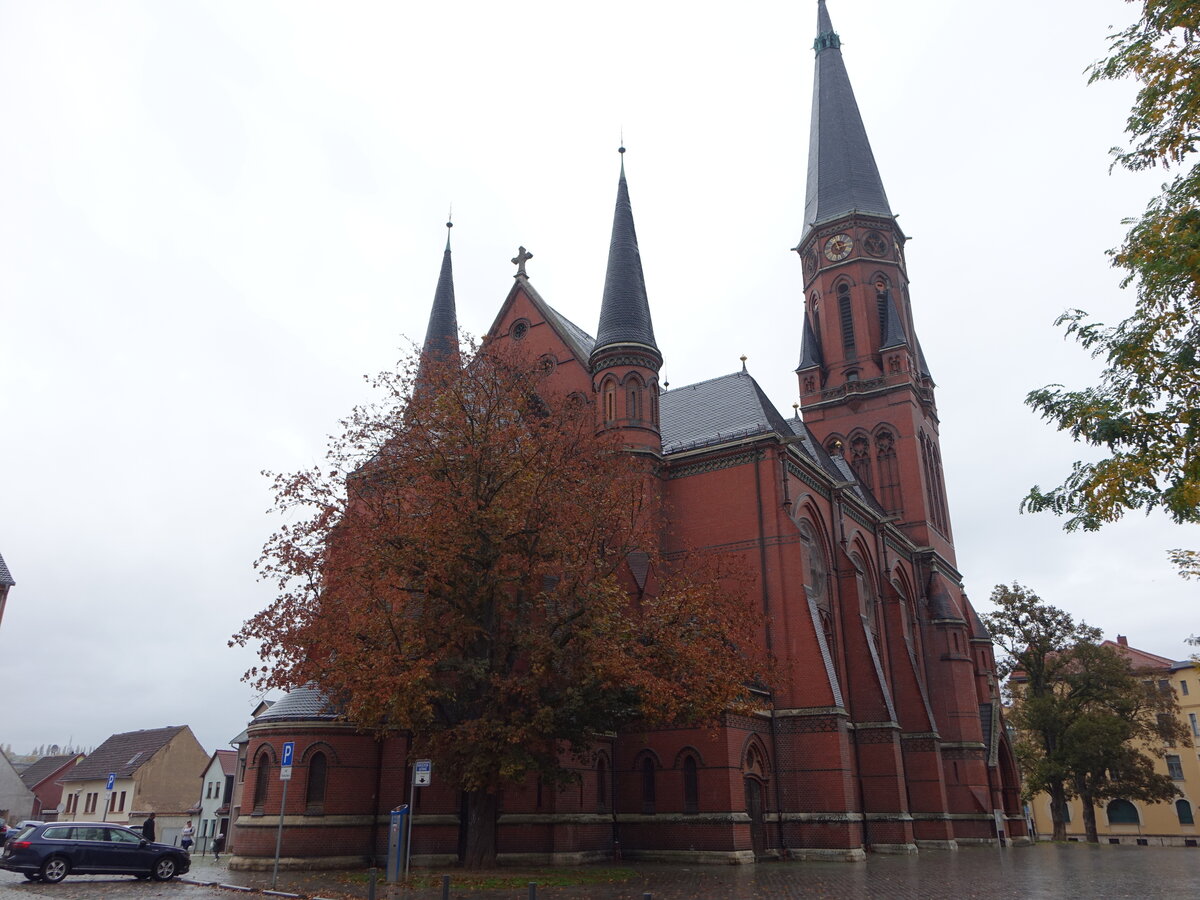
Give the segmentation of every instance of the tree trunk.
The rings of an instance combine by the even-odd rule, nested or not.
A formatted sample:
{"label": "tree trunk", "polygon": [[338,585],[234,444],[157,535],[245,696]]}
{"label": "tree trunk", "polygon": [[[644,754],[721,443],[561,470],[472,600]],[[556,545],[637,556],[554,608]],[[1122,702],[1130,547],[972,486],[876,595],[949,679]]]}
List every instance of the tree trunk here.
{"label": "tree trunk", "polygon": [[1066,842],[1066,804],[1065,787],[1061,782],[1050,786],[1049,792],[1051,801],[1050,806],[1053,832],[1052,840],[1058,842]]}
{"label": "tree trunk", "polygon": [[481,790],[466,792],[464,810],[467,832],[462,866],[466,869],[481,869],[494,867],[496,863],[496,829],[498,813],[498,804],[496,794]]}
{"label": "tree trunk", "polygon": [[1098,835],[1094,802],[1090,793],[1081,791],[1080,796],[1082,807],[1082,818],[1087,842],[1092,843],[1098,843]]}

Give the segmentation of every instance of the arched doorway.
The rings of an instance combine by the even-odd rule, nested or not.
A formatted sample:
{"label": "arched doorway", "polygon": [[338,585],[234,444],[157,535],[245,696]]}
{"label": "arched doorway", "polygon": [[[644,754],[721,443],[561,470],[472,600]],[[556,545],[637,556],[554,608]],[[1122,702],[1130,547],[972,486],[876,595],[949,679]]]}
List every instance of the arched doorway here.
{"label": "arched doorway", "polygon": [[766,833],[763,804],[763,783],[759,778],[748,775],[744,777],[746,810],[750,820],[750,832],[752,848],[755,858],[762,858],[766,853]]}

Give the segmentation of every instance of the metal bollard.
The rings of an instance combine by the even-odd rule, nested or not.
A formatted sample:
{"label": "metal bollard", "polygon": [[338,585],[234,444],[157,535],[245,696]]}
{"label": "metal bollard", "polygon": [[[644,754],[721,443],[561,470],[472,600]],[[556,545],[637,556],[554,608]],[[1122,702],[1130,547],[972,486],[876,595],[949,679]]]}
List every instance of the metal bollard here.
{"label": "metal bollard", "polygon": [[450,892],[451,876],[447,875],[442,875],[442,900],[449,900],[450,896]]}
{"label": "metal bollard", "polygon": [[369,870],[368,893],[368,900],[376,900],[377,869],[373,867]]}
{"label": "metal bollard", "polygon": [[528,885],[529,892],[528,895],[528,900],[536,900],[537,892],[537,886],[536,882],[529,882]]}

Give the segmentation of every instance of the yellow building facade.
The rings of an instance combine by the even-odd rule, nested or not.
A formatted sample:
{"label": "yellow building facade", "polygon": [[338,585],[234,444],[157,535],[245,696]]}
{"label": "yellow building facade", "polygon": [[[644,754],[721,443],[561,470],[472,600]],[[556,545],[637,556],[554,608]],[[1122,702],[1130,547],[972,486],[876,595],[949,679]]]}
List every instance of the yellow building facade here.
{"label": "yellow building facade", "polygon": [[[1130,647],[1125,636],[1118,636],[1117,642],[1104,642],[1127,656],[1135,669],[1153,670],[1161,688],[1173,690],[1179,702],[1180,715],[1192,737],[1191,743],[1163,747],[1164,757],[1155,761],[1155,770],[1171,776],[1182,796],[1173,801],[1152,804],[1134,800],[1116,800],[1096,806],[1097,834],[1101,843],[1157,845],[1200,846],[1200,758],[1200,668],[1191,660],[1177,662]],[[1035,838],[1048,840],[1053,831],[1048,794],[1039,794],[1029,805]],[[1085,841],[1081,802],[1073,798],[1068,805],[1067,838],[1071,841]]]}

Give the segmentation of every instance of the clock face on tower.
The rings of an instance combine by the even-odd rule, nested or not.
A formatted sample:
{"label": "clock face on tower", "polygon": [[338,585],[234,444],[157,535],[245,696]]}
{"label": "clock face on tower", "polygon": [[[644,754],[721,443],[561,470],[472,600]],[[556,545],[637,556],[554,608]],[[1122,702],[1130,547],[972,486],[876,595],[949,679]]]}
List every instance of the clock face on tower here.
{"label": "clock face on tower", "polygon": [[844,233],[840,233],[831,237],[826,241],[824,249],[825,254],[828,259],[835,262],[842,260],[849,256],[853,247],[853,239],[848,235]]}

